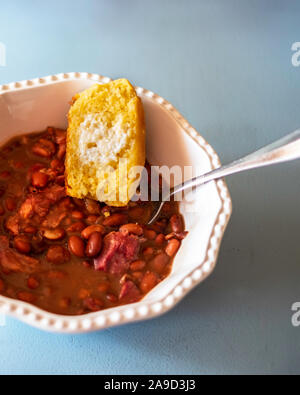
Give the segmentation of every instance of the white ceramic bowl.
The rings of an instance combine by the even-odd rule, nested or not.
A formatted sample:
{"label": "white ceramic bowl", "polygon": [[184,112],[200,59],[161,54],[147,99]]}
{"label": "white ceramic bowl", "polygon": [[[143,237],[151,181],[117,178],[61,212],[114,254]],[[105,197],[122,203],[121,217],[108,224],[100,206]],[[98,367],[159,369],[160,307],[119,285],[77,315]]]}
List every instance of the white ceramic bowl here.
{"label": "white ceramic bowl", "polygon": [[[13,316],[33,326],[50,331],[64,333],[80,333],[98,330],[118,325],[154,317],[166,312],[173,307],[196,285],[203,281],[214,269],[223,235],[232,211],[232,205],[229,193],[223,180],[209,184],[199,189],[191,203],[181,202],[181,211],[185,218],[186,226],[189,233],[175,259],[172,272],[169,277],[152,290],[143,300],[137,303],[76,317],[62,316],[49,313],[26,303],[0,296],[0,312]],[[87,73],[68,73],[0,86],[0,141],[1,145],[14,136],[28,132],[44,130],[49,125],[64,128],[68,125],[66,116],[72,96],[94,84],[108,82],[109,78]],[[137,87],[137,93],[142,98],[145,109],[147,133],[147,157],[152,165],[182,166],[194,166],[198,174],[203,173],[220,166],[219,158],[213,149],[167,101],[150,91]]]}

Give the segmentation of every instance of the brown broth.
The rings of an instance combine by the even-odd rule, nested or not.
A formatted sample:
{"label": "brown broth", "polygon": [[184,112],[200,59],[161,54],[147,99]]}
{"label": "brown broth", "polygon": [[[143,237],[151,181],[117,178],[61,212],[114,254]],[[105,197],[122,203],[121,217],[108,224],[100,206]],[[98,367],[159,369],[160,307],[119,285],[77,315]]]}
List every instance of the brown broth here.
{"label": "brown broth", "polygon": [[[16,137],[3,146],[0,151],[0,236],[3,240],[0,244],[0,294],[31,303],[47,311],[65,315],[77,315],[138,301],[158,283],[166,278],[170,272],[174,256],[168,256],[164,251],[171,242],[176,246],[185,235],[183,224],[176,202],[167,202],[158,222],[151,226],[146,225],[151,215],[153,207],[151,202],[130,202],[128,207],[120,209],[85,200],[80,201],[63,195],[61,190],[64,185],[63,168],[55,167],[54,158],[63,163],[64,157],[65,131],[49,127],[45,132]],[[120,213],[126,216],[126,223],[137,223],[142,226],[144,235],[138,237],[140,246],[138,257],[134,261],[141,260],[145,263],[137,263],[138,270],[127,269],[125,273],[117,274],[94,269],[94,258],[76,256],[69,252],[67,263],[55,264],[47,259],[48,249],[54,246],[62,246],[68,255],[68,241],[71,236],[79,236],[86,245],[87,241],[82,238],[80,231],[71,232],[67,230],[73,223],[82,222],[86,228],[92,221],[103,226],[108,214]],[[63,229],[66,235],[60,240],[49,240],[44,237],[46,226],[50,221],[49,213],[56,209],[54,216],[56,220],[60,214],[63,218],[54,229]],[[30,216],[24,219],[23,214],[24,202],[32,200]],[[33,186],[33,167],[39,174],[35,176],[38,181],[43,183],[47,174],[46,186]],[[119,232],[120,226],[104,226],[103,237],[111,232]],[[35,259],[33,269],[29,269],[24,256]],[[179,232],[170,236],[170,242],[164,236],[178,230],[172,222],[179,221]],[[125,282],[129,290],[128,296],[120,297]],[[28,245],[31,250],[23,253],[22,248],[26,249]],[[43,208],[43,198],[47,205]],[[88,209],[93,212],[98,214],[89,213]],[[52,200],[48,201],[50,195]]]}

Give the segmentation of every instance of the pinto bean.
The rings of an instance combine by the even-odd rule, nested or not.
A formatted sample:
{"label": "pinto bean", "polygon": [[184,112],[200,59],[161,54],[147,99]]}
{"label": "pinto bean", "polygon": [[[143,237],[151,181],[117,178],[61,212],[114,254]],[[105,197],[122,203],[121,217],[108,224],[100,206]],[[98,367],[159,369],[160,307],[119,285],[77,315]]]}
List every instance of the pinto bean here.
{"label": "pinto bean", "polygon": [[143,251],[143,255],[146,256],[150,256],[154,254],[154,249],[151,247],[146,247]]}
{"label": "pinto bean", "polygon": [[155,272],[161,274],[164,270],[169,261],[170,257],[163,252],[154,257],[154,258],[149,264],[150,268]]}
{"label": "pinto bean", "polygon": [[188,232],[175,233],[173,232],[165,236],[165,239],[168,241],[175,238],[179,240],[182,240],[187,236]]}
{"label": "pinto bean", "polygon": [[145,237],[149,240],[154,240],[156,238],[157,234],[154,230],[149,229],[145,229],[144,232]]}
{"label": "pinto bean", "polygon": [[173,231],[172,233],[170,233],[165,236],[165,240],[168,241],[176,237],[176,235]]}
{"label": "pinto bean", "polygon": [[165,236],[164,234],[160,234],[156,237],[155,242],[157,245],[161,245],[164,244],[165,240]]}
{"label": "pinto bean", "polygon": [[145,268],[146,264],[146,262],[142,260],[138,260],[136,261],[132,263],[131,262],[130,269],[131,271],[135,271],[142,270]]}
{"label": "pinto bean", "polygon": [[94,257],[98,255],[100,253],[102,245],[102,237],[101,233],[97,232],[95,232],[91,234],[88,240],[86,248],[86,255],[89,257]]}
{"label": "pinto bean", "polygon": [[86,210],[87,210],[89,214],[99,215],[101,212],[100,206],[98,202],[90,199],[85,199],[85,204]]}
{"label": "pinto bean", "polygon": [[137,271],[135,272],[133,272],[132,275],[133,279],[138,281],[142,281],[140,280],[142,279],[144,274],[142,273],[144,272]]}
{"label": "pinto bean", "polygon": [[105,232],[105,230],[103,226],[101,225],[91,225],[82,230],[81,235],[84,239],[89,239],[92,233],[97,232],[101,234],[104,234]]}
{"label": "pinto bean", "polygon": [[64,155],[65,157],[66,151],[66,143],[63,143],[59,144],[59,146],[57,154],[58,159],[63,159]]}
{"label": "pinto bean", "polygon": [[66,142],[66,138],[67,132],[66,130],[52,127],[51,127],[46,130],[49,130],[48,134],[50,135],[53,141],[55,141],[55,143],[59,145],[60,144],[63,142]]}
{"label": "pinto bean", "polygon": [[28,181],[31,183],[32,181],[32,175],[36,172],[41,171],[39,170],[45,169],[45,165],[40,163],[37,163],[33,165],[28,169],[27,174],[26,176]]}
{"label": "pinto bean", "polygon": [[147,272],[142,279],[140,284],[140,288],[143,294],[146,294],[158,284],[159,280],[156,274],[152,272]]}
{"label": "pinto bean", "polygon": [[81,212],[77,210],[73,210],[71,214],[74,219],[79,219],[79,220],[84,218],[84,214]]}
{"label": "pinto bean", "polygon": [[67,232],[69,233],[73,233],[82,232],[86,227],[84,223],[79,221],[80,222],[76,222],[72,224],[67,228]]}
{"label": "pinto bean", "polygon": [[68,246],[71,253],[76,256],[82,258],[85,256],[85,246],[83,240],[78,236],[71,236],[68,241]]}
{"label": "pinto bean", "polygon": [[27,284],[28,288],[33,289],[37,289],[40,285],[39,281],[34,277],[29,277],[27,281]]}
{"label": "pinto bean", "polygon": [[159,222],[157,222],[152,225],[151,226],[152,230],[153,230],[157,233],[163,233],[165,230],[166,226],[160,224],[162,223]]}
{"label": "pinto bean", "polygon": [[115,213],[108,217],[103,221],[103,225],[112,227],[115,226],[120,226],[126,223],[127,221],[127,216],[124,214],[119,213]]}
{"label": "pinto bean", "polygon": [[62,246],[51,246],[48,251],[47,254],[47,259],[50,263],[57,264],[62,264],[68,262],[70,259],[70,255],[68,250]]}
{"label": "pinto bean", "polygon": [[143,229],[140,225],[133,223],[129,223],[120,227],[120,231],[124,233],[131,233],[136,235],[139,236],[143,235]]}
{"label": "pinto bean", "polygon": [[56,128],[52,128],[52,132],[51,134],[55,136],[55,141],[57,144],[61,144],[61,143],[66,141],[66,131],[62,129]]}
{"label": "pinto bean", "polygon": [[32,174],[32,181],[31,181],[33,186],[39,188],[43,188],[47,185],[49,180],[49,176],[46,174],[39,171],[37,171]]}
{"label": "pinto bean", "polygon": [[90,215],[88,216],[87,216],[86,220],[87,224],[92,225],[96,224],[96,223],[100,217],[96,215]]}
{"label": "pinto bean", "polygon": [[14,239],[14,245],[17,250],[21,253],[23,254],[27,254],[30,252],[31,248],[31,244],[27,236],[16,236]]}
{"label": "pinto bean", "polygon": [[50,164],[51,168],[52,169],[58,172],[59,174],[64,172],[64,166],[63,162],[58,159],[53,159]]}
{"label": "pinto bean", "polygon": [[73,208],[74,206],[72,200],[68,197],[63,198],[59,203],[59,206],[62,208],[66,210],[69,210]]}
{"label": "pinto bean", "polygon": [[176,254],[179,249],[181,244],[179,240],[175,239],[171,239],[168,243],[165,250],[166,254],[170,257],[172,257]]}
{"label": "pinto bean", "polygon": [[172,231],[175,233],[179,233],[183,232],[184,228],[182,216],[177,214],[174,214],[170,219],[170,223]]}
{"label": "pinto bean", "polygon": [[57,229],[47,229],[43,231],[43,237],[49,240],[58,240],[62,239],[65,235],[65,233],[64,229],[60,228],[55,228]]}
{"label": "pinto bean", "polygon": [[38,230],[34,227],[30,225],[28,226],[27,226],[24,228],[24,232],[28,234],[35,234],[37,231]]}
{"label": "pinto bean", "polygon": [[73,197],[72,199],[76,206],[82,209],[86,208],[85,207],[85,203],[84,200],[76,198]]}
{"label": "pinto bean", "polygon": [[56,150],[54,143],[52,141],[45,139],[41,139],[35,144],[34,145],[32,149],[32,152],[37,155],[45,158],[49,158],[55,154]]}
{"label": "pinto bean", "polygon": [[[71,226],[72,222],[72,219],[68,217],[64,219],[63,224],[66,226]],[[69,233],[69,228],[67,230]]]}

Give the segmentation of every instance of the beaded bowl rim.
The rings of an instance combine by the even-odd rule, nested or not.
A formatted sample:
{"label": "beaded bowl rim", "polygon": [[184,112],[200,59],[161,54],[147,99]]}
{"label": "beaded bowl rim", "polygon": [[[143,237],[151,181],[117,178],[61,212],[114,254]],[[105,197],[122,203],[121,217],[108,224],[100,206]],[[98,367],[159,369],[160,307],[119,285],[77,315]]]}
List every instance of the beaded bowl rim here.
{"label": "beaded bowl rim", "polygon": [[[136,303],[112,308],[97,312],[79,316],[68,316],[53,314],[30,304],[0,295],[0,313],[11,316],[34,327],[50,332],[75,334],[102,330],[115,326],[153,318],[165,313],[171,309],[191,291],[194,287],[202,282],[212,273],[215,268],[223,236],[232,213],[232,201],[226,184],[224,180],[215,181],[221,203],[221,207],[212,231],[210,237],[206,252],[205,259],[169,291],[168,295],[158,301],[152,302],[143,299]],[[210,161],[212,169],[219,167],[221,163],[216,152],[207,142],[168,101],[151,91],[140,87],[135,87],[137,94],[150,100],[162,107],[172,116],[181,127],[182,131],[191,137],[195,143],[203,149]],[[112,81],[111,78],[96,74],[85,72],[73,72],[54,75],[0,85],[0,95],[11,92],[33,88],[63,82],[67,80],[88,80],[97,83],[106,83]]]}

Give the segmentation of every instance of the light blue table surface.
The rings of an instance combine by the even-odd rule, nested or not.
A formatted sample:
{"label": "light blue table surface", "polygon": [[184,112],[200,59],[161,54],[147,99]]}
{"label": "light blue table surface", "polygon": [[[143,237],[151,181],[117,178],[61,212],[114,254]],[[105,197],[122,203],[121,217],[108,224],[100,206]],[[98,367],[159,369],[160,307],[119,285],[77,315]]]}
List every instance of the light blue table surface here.
{"label": "light blue table surface", "polygon": [[[291,45],[300,40],[300,1],[285,0],[62,0],[58,1],[0,0],[0,39],[7,47],[7,67],[0,67],[0,83],[4,83],[67,71],[89,71],[113,77],[126,77],[136,84],[152,90],[169,100],[215,148],[225,163],[300,127],[300,68],[293,67]],[[291,325],[291,305],[300,299],[300,161],[239,175],[227,180],[233,198],[234,212],[221,249],[218,265],[213,275],[184,299],[176,308],[164,316],[150,321],[81,336],[62,336],[44,333],[8,318],[6,327],[0,328],[0,373],[10,374],[17,373],[34,374],[45,373],[160,374],[300,373],[300,329]]]}

